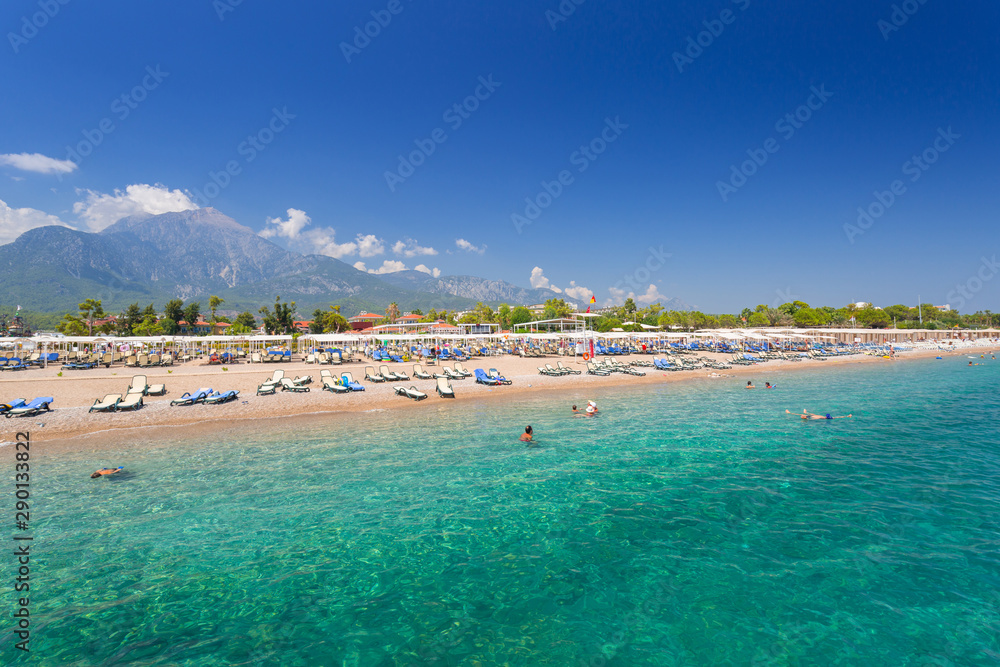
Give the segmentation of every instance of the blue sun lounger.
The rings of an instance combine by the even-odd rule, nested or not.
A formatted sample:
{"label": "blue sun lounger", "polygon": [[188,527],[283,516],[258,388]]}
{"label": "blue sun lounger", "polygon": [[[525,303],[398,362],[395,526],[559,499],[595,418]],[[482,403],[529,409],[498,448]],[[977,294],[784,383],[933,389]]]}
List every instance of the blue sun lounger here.
{"label": "blue sun lounger", "polygon": [[240,391],[235,390],[232,390],[220,393],[215,393],[205,398],[204,402],[208,404],[221,404],[238,399],[237,398]]}
{"label": "blue sun lounger", "polygon": [[[494,368],[490,368],[487,374],[491,378],[495,380],[502,385],[508,385],[512,384],[512,381],[508,380],[503,376]],[[578,374],[581,372],[577,371],[576,373]]]}
{"label": "blue sun lounger", "polygon": [[203,388],[191,393],[185,393],[179,398],[171,401],[171,406],[186,406],[205,401],[210,396],[214,393],[211,388]]}
{"label": "blue sun lounger", "polygon": [[22,362],[22,358],[15,357],[8,360],[6,365],[1,368],[5,371],[12,370],[24,370],[28,368],[28,366]]}
{"label": "blue sun lounger", "polygon": [[22,398],[18,398],[6,403],[0,405],[0,414],[3,414],[13,409],[18,408],[25,405],[26,400]]}
{"label": "blue sun lounger", "polygon": [[15,416],[30,416],[45,412],[50,411],[49,405],[55,400],[51,397],[39,397],[34,399],[29,403],[10,409],[4,413],[7,418]]}
{"label": "blue sun lounger", "polygon": [[491,377],[482,369],[474,369],[476,383],[481,384],[494,386],[500,384],[500,381],[495,378]]}
{"label": "blue sun lounger", "polygon": [[349,373],[342,374],[343,385],[348,387],[352,391],[364,391],[365,387],[361,384],[353,380],[353,376]]}

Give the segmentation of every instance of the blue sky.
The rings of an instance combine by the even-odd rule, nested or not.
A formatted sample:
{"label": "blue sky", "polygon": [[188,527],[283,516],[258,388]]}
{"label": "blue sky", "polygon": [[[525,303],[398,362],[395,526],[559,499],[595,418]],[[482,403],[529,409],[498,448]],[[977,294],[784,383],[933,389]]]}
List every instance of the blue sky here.
{"label": "blue sky", "polygon": [[327,253],[371,271],[405,267],[557,287],[582,303],[594,292],[599,302],[678,297],[710,313],[797,299],[834,306],[865,299],[879,304],[963,301],[963,311],[1000,310],[1000,276],[991,276],[997,243],[1000,52],[1000,6],[981,2],[844,2],[822,5],[752,0],[697,2],[512,2],[501,4],[383,0],[346,3],[164,2],[9,0],[0,6],[0,74],[5,85],[0,121],[0,243],[35,225],[59,223],[96,231],[123,214],[210,205],[293,250]]}

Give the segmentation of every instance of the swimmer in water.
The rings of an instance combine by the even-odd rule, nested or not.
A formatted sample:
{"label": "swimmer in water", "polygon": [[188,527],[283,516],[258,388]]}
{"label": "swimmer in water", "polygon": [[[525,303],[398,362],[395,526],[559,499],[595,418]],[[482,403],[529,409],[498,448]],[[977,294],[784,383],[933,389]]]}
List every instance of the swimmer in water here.
{"label": "swimmer in water", "polygon": [[520,436],[520,440],[524,442],[532,442],[533,432],[532,428],[529,424],[525,429],[525,432]]}
{"label": "swimmer in water", "polygon": [[[810,413],[804,408],[802,414],[798,416],[803,420],[830,420],[844,418],[853,418],[853,413],[846,416],[832,416],[831,414],[821,415]],[[786,408],[786,414],[794,414],[789,411]]]}
{"label": "swimmer in water", "polygon": [[593,401],[588,401],[588,405],[586,409],[586,416],[596,416],[598,413],[598,409],[596,403]]}
{"label": "swimmer in water", "polygon": [[122,467],[117,468],[103,468],[94,472],[91,476],[91,478],[98,478],[102,476],[115,474],[121,471]]}
{"label": "swimmer in water", "polygon": [[752,383],[752,381],[748,381],[746,386],[745,389],[755,389],[755,387]]}

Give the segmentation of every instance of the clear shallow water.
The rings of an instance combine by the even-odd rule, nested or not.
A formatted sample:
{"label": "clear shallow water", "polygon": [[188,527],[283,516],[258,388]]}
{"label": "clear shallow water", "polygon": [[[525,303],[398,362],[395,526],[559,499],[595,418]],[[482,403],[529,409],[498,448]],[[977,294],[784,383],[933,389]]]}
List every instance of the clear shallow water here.
{"label": "clear shallow water", "polygon": [[[598,398],[602,413],[597,419],[571,418],[565,397],[438,409],[433,401],[401,414],[382,412],[282,430],[269,421],[265,430],[211,442],[165,441],[153,447],[120,447],[97,459],[92,452],[33,453],[33,652],[24,664],[275,665],[992,665],[1000,661],[1000,437],[1000,362],[967,369],[964,358],[813,372],[762,373],[754,380],[778,382],[777,391],[743,391],[739,377],[637,390],[600,390],[576,399]],[[783,413],[804,408],[857,418],[804,423]],[[108,464],[127,466],[124,478],[89,480],[89,471]],[[516,439],[526,422],[534,425],[540,448],[527,450]]]}

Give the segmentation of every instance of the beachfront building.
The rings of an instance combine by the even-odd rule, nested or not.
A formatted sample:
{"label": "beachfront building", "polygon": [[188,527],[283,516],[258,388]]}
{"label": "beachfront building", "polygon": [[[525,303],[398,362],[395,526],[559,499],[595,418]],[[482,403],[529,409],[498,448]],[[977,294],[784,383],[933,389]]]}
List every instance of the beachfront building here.
{"label": "beachfront building", "polygon": [[419,323],[423,316],[409,313],[398,318],[393,322],[396,324],[414,324]]}
{"label": "beachfront building", "polygon": [[460,326],[452,325],[441,320],[432,323],[420,322],[399,322],[397,319],[396,323],[379,325],[365,329],[365,334],[375,336],[386,334],[459,334],[464,331]]}
{"label": "beachfront building", "polygon": [[215,329],[213,333],[211,323],[201,320],[197,321],[192,328],[186,321],[181,320],[177,323],[178,327],[177,334],[183,336],[223,335],[227,334],[229,329],[233,325],[223,322],[216,322]]}
{"label": "beachfront building", "polygon": [[376,314],[368,312],[363,312],[348,319],[353,331],[360,331],[374,327],[380,320],[384,319],[383,315]]}
{"label": "beachfront building", "polygon": [[439,335],[456,335],[462,333],[462,329],[458,326],[440,320],[427,326],[427,333]]}

